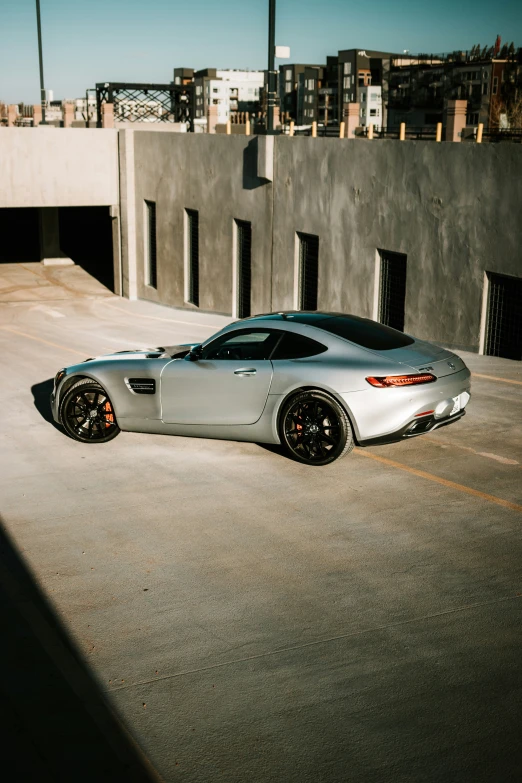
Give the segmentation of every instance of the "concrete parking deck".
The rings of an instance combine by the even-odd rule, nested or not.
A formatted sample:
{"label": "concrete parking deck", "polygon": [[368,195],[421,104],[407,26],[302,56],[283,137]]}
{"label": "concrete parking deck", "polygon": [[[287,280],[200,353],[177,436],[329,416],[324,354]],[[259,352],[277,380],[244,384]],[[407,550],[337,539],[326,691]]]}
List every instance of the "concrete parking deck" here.
{"label": "concrete parking deck", "polygon": [[118,349],[204,339],[228,319],[106,297],[3,304],[0,311],[1,386],[0,391],[0,509],[12,540],[84,658],[100,688],[165,781],[242,783],[344,781],[382,783],[386,781],[519,781],[522,776],[521,568],[522,478],[522,364],[494,358],[464,355],[474,375],[468,415],[456,425],[402,444],[361,450],[326,468],[310,468],[293,462],[277,449],[251,444],[124,433],[108,444],[90,447],[70,440],[51,422],[47,398],[55,371],[73,361]]}

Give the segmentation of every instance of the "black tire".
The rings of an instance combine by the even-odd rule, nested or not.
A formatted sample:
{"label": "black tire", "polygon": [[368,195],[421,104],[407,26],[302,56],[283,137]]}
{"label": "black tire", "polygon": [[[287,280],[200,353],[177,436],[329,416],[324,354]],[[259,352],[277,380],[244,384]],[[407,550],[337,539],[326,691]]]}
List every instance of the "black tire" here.
{"label": "black tire", "polygon": [[355,445],[351,424],[345,411],[333,397],[319,390],[303,391],[284,404],[280,419],[280,432],[281,440],[293,459],[306,464],[321,466],[329,464],[350,452]]}
{"label": "black tire", "polygon": [[113,439],[120,432],[111,401],[103,387],[91,379],[83,379],[72,385],[65,394],[60,405],[60,418],[63,426],[68,435],[74,439],[83,443],[104,443]]}

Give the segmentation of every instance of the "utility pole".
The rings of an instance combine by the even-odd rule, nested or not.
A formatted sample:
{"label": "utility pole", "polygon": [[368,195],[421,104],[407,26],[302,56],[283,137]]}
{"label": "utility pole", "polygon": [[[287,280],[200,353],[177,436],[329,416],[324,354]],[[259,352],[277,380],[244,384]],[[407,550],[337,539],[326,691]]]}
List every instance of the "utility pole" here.
{"label": "utility pole", "polygon": [[42,45],[41,27],[40,8],[40,0],[36,0],[37,25],[39,56],[40,87],[41,97],[42,120],[40,124],[45,126],[47,123],[45,117],[45,108],[46,100],[44,82],[43,64]]}
{"label": "utility pole", "polygon": [[267,126],[266,131],[268,135],[275,135],[274,122],[274,110],[277,92],[275,68],[275,31],[276,9],[276,0],[269,0],[269,23],[268,46],[268,72],[267,117]]}

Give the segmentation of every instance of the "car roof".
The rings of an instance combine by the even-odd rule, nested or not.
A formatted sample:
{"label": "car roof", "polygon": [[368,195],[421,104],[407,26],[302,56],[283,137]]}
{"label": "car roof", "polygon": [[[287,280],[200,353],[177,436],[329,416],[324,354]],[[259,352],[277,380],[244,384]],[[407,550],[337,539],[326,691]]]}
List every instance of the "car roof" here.
{"label": "car roof", "polygon": [[353,319],[357,321],[362,321],[369,320],[349,314],[337,312],[321,311],[288,310],[256,315],[243,320],[245,321],[266,320],[275,320],[284,321],[288,320],[309,325],[319,325],[319,322],[331,318],[336,318],[341,317]]}
{"label": "car roof", "polygon": [[299,324],[317,329],[363,348],[373,350],[390,350],[413,344],[415,341],[411,336],[371,319],[344,313],[324,311],[280,311],[280,312],[257,315],[244,320],[243,323],[256,322],[277,322],[289,324]]}

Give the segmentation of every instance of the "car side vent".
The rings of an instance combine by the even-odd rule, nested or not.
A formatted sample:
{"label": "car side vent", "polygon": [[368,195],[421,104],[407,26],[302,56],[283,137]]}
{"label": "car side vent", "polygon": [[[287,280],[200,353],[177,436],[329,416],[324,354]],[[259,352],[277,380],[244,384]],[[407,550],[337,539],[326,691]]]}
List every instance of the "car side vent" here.
{"label": "car side vent", "polygon": [[151,378],[128,378],[128,385],[132,391],[138,394],[155,394],[156,391],[155,380]]}

